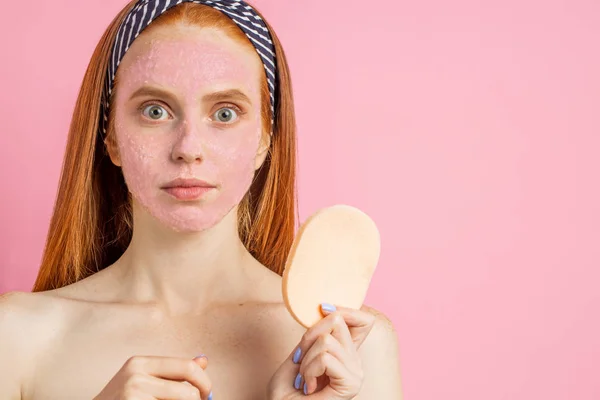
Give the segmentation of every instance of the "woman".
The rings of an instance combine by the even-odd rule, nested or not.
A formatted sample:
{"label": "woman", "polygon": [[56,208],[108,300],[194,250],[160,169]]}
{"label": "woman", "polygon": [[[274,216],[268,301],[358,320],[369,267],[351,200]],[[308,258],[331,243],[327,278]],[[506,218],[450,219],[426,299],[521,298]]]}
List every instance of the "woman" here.
{"label": "woman", "polygon": [[93,54],[74,110],[56,204],[34,293],[9,293],[0,299],[0,399],[291,399],[303,397],[318,399],[400,399],[396,335],[388,319],[371,309],[353,310],[323,304],[324,319],[307,331],[293,321],[282,302],[280,275],[293,238],[295,225],[295,122],[291,84],[284,52],[274,32],[255,9],[240,1],[191,1],[139,0],[131,2],[111,23]]}

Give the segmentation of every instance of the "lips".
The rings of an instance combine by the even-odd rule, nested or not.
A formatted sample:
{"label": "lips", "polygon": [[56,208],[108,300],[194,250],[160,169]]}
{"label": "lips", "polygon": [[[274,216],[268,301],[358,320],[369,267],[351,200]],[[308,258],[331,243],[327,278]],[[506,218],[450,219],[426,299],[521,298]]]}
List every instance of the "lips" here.
{"label": "lips", "polygon": [[206,193],[215,188],[216,186],[205,181],[197,179],[188,179],[178,178],[165,185],[162,189],[169,194],[178,200],[187,201],[198,200]]}
{"label": "lips", "polygon": [[178,178],[166,184],[163,188],[175,188],[179,187],[186,188],[195,187],[214,188],[215,186],[205,181],[197,179],[190,179]]}

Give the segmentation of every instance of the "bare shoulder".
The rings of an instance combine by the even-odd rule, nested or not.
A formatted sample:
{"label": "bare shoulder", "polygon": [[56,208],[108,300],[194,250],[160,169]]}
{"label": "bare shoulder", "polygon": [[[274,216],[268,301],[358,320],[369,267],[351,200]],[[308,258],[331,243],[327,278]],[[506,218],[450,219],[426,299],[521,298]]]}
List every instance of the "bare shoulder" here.
{"label": "bare shoulder", "polygon": [[53,312],[54,305],[51,296],[42,293],[8,292],[0,296],[0,355],[0,399],[21,399],[21,386],[28,375],[33,364],[32,361],[41,348],[48,337],[48,333],[56,332],[56,312]]}
{"label": "bare shoulder", "polygon": [[[371,332],[365,343],[368,345],[388,345],[397,346],[397,331],[391,320],[382,312],[372,307],[364,305],[362,309],[375,317],[375,323]],[[384,343],[381,343],[382,339]]]}
{"label": "bare shoulder", "polygon": [[0,335],[4,338],[9,339],[13,337],[20,340],[27,335],[29,328],[33,328],[39,323],[46,321],[52,317],[48,313],[52,308],[52,297],[41,292],[39,293],[19,292],[7,292],[0,296]]}
{"label": "bare shoulder", "polygon": [[47,292],[39,292],[35,293],[14,291],[0,295],[0,346],[7,346],[7,342],[12,343],[11,351],[19,353],[20,359],[36,349],[37,345],[42,339],[47,338],[49,332],[55,332],[57,326],[60,322],[65,311],[64,307],[59,302],[59,298]]}
{"label": "bare shoulder", "polygon": [[397,331],[391,320],[383,313],[371,307],[363,306],[362,310],[370,313],[375,316],[375,323],[369,335],[360,348],[360,352],[365,376],[365,380],[361,392],[360,399],[382,398],[398,400],[401,399],[400,368],[398,337]]}
{"label": "bare shoulder", "polygon": [[372,314],[375,318],[375,322],[369,335],[361,346],[360,351],[361,355],[366,366],[373,364],[378,365],[383,361],[389,364],[394,364],[398,362],[398,337],[397,332],[391,320],[382,312],[368,306],[363,306],[362,310]]}

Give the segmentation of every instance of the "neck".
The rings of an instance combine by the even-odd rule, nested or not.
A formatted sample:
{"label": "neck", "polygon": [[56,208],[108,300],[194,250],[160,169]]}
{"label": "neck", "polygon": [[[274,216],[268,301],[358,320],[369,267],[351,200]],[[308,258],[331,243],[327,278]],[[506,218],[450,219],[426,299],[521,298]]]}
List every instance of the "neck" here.
{"label": "neck", "polygon": [[221,303],[239,301],[247,288],[247,280],[248,268],[254,260],[239,238],[237,222],[237,207],[235,207],[216,225],[202,232],[190,233],[176,232],[165,227],[145,212],[134,205],[134,227],[131,243],[121,259],[115,264],[119,269],[125,296],[133,301],[160,305],[173,314],[208,307],[218,298]]}

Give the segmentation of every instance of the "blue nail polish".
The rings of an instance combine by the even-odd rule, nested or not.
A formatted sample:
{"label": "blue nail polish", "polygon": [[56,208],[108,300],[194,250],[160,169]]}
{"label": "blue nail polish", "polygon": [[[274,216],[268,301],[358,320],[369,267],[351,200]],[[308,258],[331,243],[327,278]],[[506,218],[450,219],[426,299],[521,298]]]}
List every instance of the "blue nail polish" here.
{"label": "blue nail polish", "polygon": [[209,395],[207,399],[208,400],[212,400],[213,396],[212,391],[209,393]]}
{"label": "blue nail polish", "polygon": [[308,395],[308,390],[307,385],[308,384],[304,383],[304,388],[303,388],[305,396],[306,395]]}
{"label": "blue nail polish", "polygon": [[293,356],[293,361],[296,365],[299,361],[301,356],[301,349],[302,348],[298,347],[295,352]]}
{"label": "blue nail polish", "polygon": [[321,308],[324,312],[328,312],[331,313],[336,311],[336,307],[334,305],[327,303],[323,303],[321,304]]}
{"label": "blue nail polish", "polygon": [[295,390],[296,388],[298,391],[301,387],[302,379],[302,375],[299,373],[296,377],[294,383]]}

